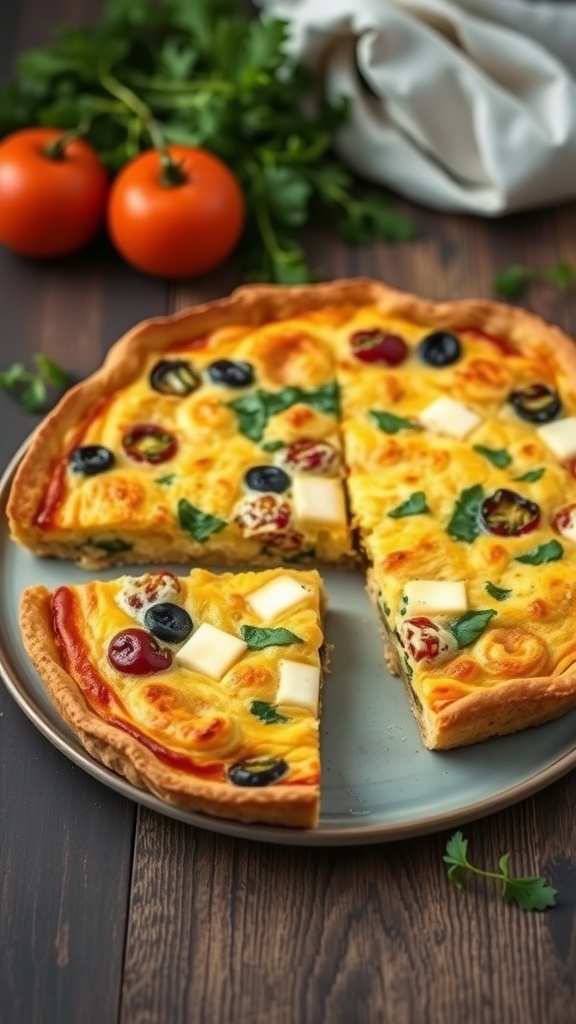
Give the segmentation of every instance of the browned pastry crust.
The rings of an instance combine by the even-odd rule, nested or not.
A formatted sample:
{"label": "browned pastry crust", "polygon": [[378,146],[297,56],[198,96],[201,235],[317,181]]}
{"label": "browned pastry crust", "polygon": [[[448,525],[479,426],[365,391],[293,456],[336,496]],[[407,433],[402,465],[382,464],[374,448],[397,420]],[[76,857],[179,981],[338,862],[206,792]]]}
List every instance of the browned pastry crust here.
{"label": "browned pastry crust", "polygon": [[[69,543],[60,541],[35,525],[35,519],[55,465],[61,456],[64,438],[100,402],[137,378],[144,358],[151,353],[161,353],[186,338],[200,337],[232,324],[262,325],[332,307],[345,306],[354,307],[375,306],[388,317],[404,319],[432,330],[456,328],[463,323],[509,339],[525,350],[544,347],[550,352],[561,371],[569,377],[576,377],[576,347],[560,329],[521,309],[485,300],[464,300],[434,303],[410,293],[400,292],[373,280],[357,278],[315,285],[287,287],[257,285],[240,287],[228,297],[206,303],[170,316],[151,319],[136,325],[111,348],[101,368],[69,391],[38,428],[16,475],[7,506],[7,513],[13,538],[37,554],[68,558],[75,557]],[[180,557],[172,544],[164,549],[160,530],[155,538],[158,560],[185,561],[204,559],[202,545],[186,550]],[[126,551],[102,559],[87,558],[79,564],[126,564],[150,561],[150,552]],[[215,565],[230,552],[213,547],[209,560]],[[264,558],[252,555],[253,564],[274,564]]]}
{"label": "browned pastry crust", "polygon": [[[370,280],[358,279],[301,287],[250,286],[238,289],[230,297],[138,325],[113,347],[100,370],[70,392],[37,431],[17,473],[7,509],[13,538],[36,553],[76,558],[68,539],[38,528],[35,520],[54,466],[61,459],[64,440],[102,397],[112,396],[136,379],[150,353],[158,356],[187,339],[207,336],[208,352],[222,330],[239,325],[257,328],[289,320],[317,331],[331,351],[344,406],[340,424],[347,467],[351,523],[372,566],[369,588],[379,612],[388,603],[388,654],[391,667],[403,675],[424,743],[432,749],[447,749],[546,722],[576,707],[576,647],[573,640],[576,551],[573,540],[567,540],[564,561],[521,568],[518,558],[530,548],[529,538],[507,537],[502,544],[484,535],[471,545],[447,537],[446,525],[460,489],[481,480],[490,488],[515,486],[525,468],[508,474],[473,451],[473,443],[441,439],[423,430],[389,438],[379,434],[367,414],[381,385],[372,369],[353,364],[344,334],[348,323],[372,323],[408,337],[413,348],[418,337],[433,331],[471,332],[505,341],[529,368],[537,367],[562,390],[567,414],[576,415],[576,346],[562,331],[525,310],[481,299],[434,303]],[[408,664],[400,633],[402,587],[410,580],[465,580],[472,596],[469,607],[496,615],[445,667]],[[181,561],[197,563],[206,558],[202,544],[176,549],[172,531],[151,531],[149,548],[82,557],[81,565]],[[42,640],[35,640],[35,618],[46,599],[42,592],[26,597],[23,607],[23,632],[33,660],[53,680],[47,684],[57,706],[63,707],[62,669],[49,644],[50,625],[44,608]],[[416,465],[425,464],[426,453],[441,454],[448,469],[430,476],[434,523],[423,516],[389,521],[388,514],[422,483],[405,472],[410,449]],[[576,502],[576,484],[538,440],[537,459],[546,461],[546,477],[528,493],[547,505],[547,525],[561,499]],[[488,409],[484,451],[510,444],[529,466],[531,435],[522,448],[521,425],[492,411],[504,399],[495,391],[476,405]],[[486,346],[487,355],[474,351],[480,383],[490,392],[490,372],[507,358]],[[216,536],[209,549],[210,560],[230,563],[233,557]],[[148,754],[139,748],[129,770],[142,779]],[[241,793],[247,819],[262,799],[261,793]],[[154,781],[150,788],[174,803],[174,784]],[[351,552],[343,545],[329,561],[349,564]],[[403,385],[394,367],[385,380],[401,394]],[[490,597],[486,584],[512,595],[508,601]],[[438,393],[426,384],[416,398],[428,401]],[[255,549],[249,564],[266,564],[267,555]],[[414,417],[414,408],[399,401],[394,411]],[[555,536],[548,524],[537,536],[544,542]],[[106,723],[100,723],[97,742],[106,746]],[[412,363],[412,380],[425,376]],[[442,615],[439,626],[450,628],[449,615]],[[78,721],[71,724],[82,735],[88,731]],[[288,822],[283,810],[275,820]],[[297,807],[296,794],[286,800]]]}
{"label": "browned pastry crust", "polygon": [[[25,590],[21,598],[20,621],[24,646],[58,712],[94,758],[124,777],[137,788],[151,792],[174,807],[239,821],[308,828],[316,826],[319,810],[319,783],[270,785],[258,788],[236,786],[224,778],[212,781],[165,763],[136,737],[112,724],[93,706],[72,674],[54,631],[50,592],[43,586],[34,586]],[[317,774],[317,739],[311,739],[309,749],[300,751],[302,770]],[[181,671],[174,684],[180,689],[188,688],[193,705],[196,682],[192,674]],[[296,622],[303,636],[314,616],[305,610]],[[153,729],[151,735],[167,746],[171,739],[169,731],[160,732]],[[309,660],[315,657],[308,641],[298,648],[304,648]],[[174,754],[183,753],[182,743],[172,740]],[[103,680],[117,693],[113,676]],[[190,730],[195,722],[194,712],[188,709]],[[112,607],[114,599],[105,596],[104,585],[100,585],[102,594]],[[128,724],[138,727],[138,718],[128,717]],[[317,641],[317,628],[312,625],[311,640]],[[216,763],[220,756],[216,747],[211,751]],[[267,726],[274,748],[273,726]],[[163,684],[165,676],[149,677]],[[251,667],[252,676],[257,679],[258,668]],[[200,681],[200,693],[204,694],[206,685]],[[250,745],[249,723],[245,743]],[[91,661],[93,653],[87,649],[86,658]],[[88,640],[88,625],[84,619],[84,628]],[[252,658],[258,667],[258,651]],[[312,722],[310,731],[313,737],[316,731]]]}

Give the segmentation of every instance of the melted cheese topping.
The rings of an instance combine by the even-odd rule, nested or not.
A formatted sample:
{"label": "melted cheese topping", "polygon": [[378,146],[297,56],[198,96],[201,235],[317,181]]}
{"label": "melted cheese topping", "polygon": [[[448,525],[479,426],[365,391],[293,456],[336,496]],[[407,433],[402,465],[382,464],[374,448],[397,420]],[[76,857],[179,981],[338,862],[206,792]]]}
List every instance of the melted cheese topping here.
{"label": "melted cheese topping", "polygon": [[[555,527],[556,513],[576,503],[576,474],[568,462],[575,442],[566,428],[544,427],[522,418],[508,399],[511,392],[540,382],[556,390],[562,404],[561,417],[570,427],[576,415],[576,388],[535,334],[494,340],[475,328],[455,330],[463,351],[452,364],[439,368],[425,364],[417,351],[428,327],[386,315],[377,307],[344,306],[315,311],[262,327],[239,324],[213,332],[204,345],[179,345],[173,356],[190,361],[202,385],[187,397],[162,396],[150,390],[149,377],[158,356],[146,359],[139,378],[108,402],[72,443],[103,444],[116,454],[116,468],[95,477],[80,477],[66,470],[65,493],[49,526],[55,536],[90,550],[118,539],[149,558],[208,554],[228,562],[251,561],[270,551],[271,527],[243,526],[241,513],[247,497],[246,472],[257,465],[286,465],[274,452],[301,439],[327,440],[344,455],[339,475],[346,483],[351,523],[330,515],[295,515],[292,484],[282,495],[266,495],[266,515],[282,517],[285,526],[272,557],[312,557],[321,562],[341,562],[352,555],[351,524],[373,568],[374,585],[403,670],[420,702],[435,713],[478,688],[489,688],[514,675],[559,674],[575,664],[576,542],[570,530]],[[404,587],[410,581],[466,581],[468,608],[465,621],[441,610],[432,615],[433,629],[458,641],[442,648],[451,658],[413,657],[406,645]],[[529,533],[501,536],[478,525],[481,501],[501,490],[512,491],[539,509],[539,522]],[[121,448],[125,433],[143,420],[168,430],[178,442],[175,456],[161,465],[134,464]],[[362,361],[353,354],[351,338],[355,332],[376,330],[399,335],[408,347],[408,358],[393,368]],[[226,358],[245,361],[254,368],[254,383],[246,389],[232,389],[211,383],[206,370],[211,360]],[[476,419],[444,433],[440,420],[449,406],[469,411]],[[230,680],[252,676],[242,661],[229,672]],[[257,658],[259,672],[269,665],[264,651]],[[306,493],[305,510],[320,507]],[[339,391],[340,413],[333,398]]]}

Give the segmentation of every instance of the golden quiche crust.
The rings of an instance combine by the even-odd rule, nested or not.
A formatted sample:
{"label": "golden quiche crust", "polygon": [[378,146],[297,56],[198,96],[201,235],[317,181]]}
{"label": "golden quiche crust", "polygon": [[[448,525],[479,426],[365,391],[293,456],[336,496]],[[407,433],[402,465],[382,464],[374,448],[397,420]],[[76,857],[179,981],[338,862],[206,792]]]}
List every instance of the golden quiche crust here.
{"label": "golden quiche crust", "polygon": [[[146,563],[277,565],[296,556],[303,564],[352,566],[361,556],[368,568],[368,591],[380,615],[388,661],[402,678],[425,744],[433,750],[461,746],[549,721],[576,707],[576,500],[576,461],[551,448],[546,431],[519,415],[509,400],[512,390],[542,386],[561,400],[558,418],[576,419],[576,345],[561,329],[522,309],[486,300],[434,302],[361,278],[300,287],[246,286],[219,300],[139,324],[114,345],[98,372],[68,392],[36,432],[17,472],[7,508],[12,538],[37,554],[72,559],[85,567]],[[347,517],[332,520],[325,496],[278,538],[238,524],[246,471],[256,464],[279,465],[277,452],[311,439],[335,454],[318,494],[345,492]],[[25,642],[55,702],[87,747],[113,767],[127,759],[134,784],[148,786],[171,803],[189,800],[173,778],[156,778],[153,756],[127,734],[122,739],[122,755],[110,744],[107,724],[79,719],[52,640],[48,595],[40,588],[25,595],[21,620]],[[123,460],[119,472],[70,483],[65,458],[78,439],[116,448],[134,419],[172,425],[180,443],[174,466],[143,468]],[[180,402],[150,393],[144,385],[158,359],[190,358],[204,384]],[[229,393],[206,383],[206,366],[222,358],[249,362],[257,377],[251,389]],[[380,334],[401,339],[407,356],[387,365],[357,357],[350,339]],[[419,356],[421,340],[435,332],[447,332],[459,339],[462,352],[451,365],[431,366]],[[175,505],[207,515],[209,537],[190,536],[174,514]],[[238,815],[248,820],[267,793],[250,791],[237,796]],[[286,802],[270,820],[293,824],[298,816],[298,797],[281,792]],[[412,583],[433,584],[428,609],[409,605]],[[454,606],[444,604],[436,584],[455,582],[465,587]],[[194,794],[192,806],[218,814],[209,782],[204,796]],[[440,423],[429,408],[439,399],[454,402]],[[59,473],[61,491],[49,517],[45,513]],[[535,515],[534,522],[515,532],[514,516]],[[266,495],[271,507],[281,499]]]}
{"label": "golden quiche crust", "polygon": [[[298,582],[305,598],[264,625],[289,629],[299,640],[288,645],[249,649],[217,681],[177,663],[175,656],[169,669],[142,677],[115,670],[106,655],[112,640],[124,630],[142,625],[115,601],[124,586],[136,580],[153,580],[157,574],[66,587],[65,630],[58,630],[54,594],[41,585],[27,588],[21,597],[20,620],[24,645],[56,708],[92,756],[142,790],[149,791],[173,806],[233,820],[299,827],[314,827],[318,819],[320,788],[317,710],[288,701],[275,705],[281,658],[308,665],[320,673],[325,660],[321,624],[324,601],[321,579],[315,570],[270,569],[259,572],[214,574],[195,568],[188,577],[177,577],[180,589],[176,601],[191,614],[195,629],[207,622],[231,636],[239,636],[241,622],[262,625],[246,603],[246,596],[279,577]],[[227,774],[231,766],[259,757],[283,759],[288,767],[285,777],[263,787],[234,785]],[[265,711],[277,711],[279,723],[265,721]],[[160,644],[175,654],[184,644]],[[264,709],[264,720],[251,710],[255,703]]]}

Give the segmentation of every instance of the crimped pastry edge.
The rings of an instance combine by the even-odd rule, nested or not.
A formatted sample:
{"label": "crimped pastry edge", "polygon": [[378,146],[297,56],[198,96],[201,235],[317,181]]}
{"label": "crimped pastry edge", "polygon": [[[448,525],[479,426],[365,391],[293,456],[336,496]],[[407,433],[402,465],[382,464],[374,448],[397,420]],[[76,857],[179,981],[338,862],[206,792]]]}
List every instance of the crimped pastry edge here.
{"label": "crimped pastry edge", "polygon": [[[544,343],[565,374],[576,377],[576,346],[562,330],[525,309],[483,299],[467,299],[439,302],[425,299],[413,293],[397,290],[373,279],[355,278],[302,286],[247,285],[239,287],[228,296],[165,316],[144,320],[133,327],[112,346],[100,368],[65,394],[36,430],[15,476],[7,504],[7,514],[12,538],[38,555],[73,558],[70,547],[49,536],[35,525],[35,518],[54,464],[60,455],[64,436],[97,402],[130,383],[138,374],[143,356],[153,352],[161,353],[187,335],[197,337],[221,327],[240,322],[257,326],[328,306],[374,304],[391,316],[401,316],[431,328],[478,327],[516,342],[524,350]],[[181,560],[207,559],[199,544],[198,551],[186,552]],[[130,559],[110,557],[99,565],[128,564]],[[84,566],[91,567],[97,563],[84,560]],[[211,553],[208,560],[215,564]]]}
{"label": "crimped pastry edge", "polygon": [[162,763],[135,738],[109,724],[90,708],[77,684],[65,668],[53,635],[49,589],[37,584],[23,591],[20,602],[20,625],[25,649],[42,680],[52,702],[63,719],[73,730],[86,750],[97,760],[126,779],[138,789],[151,792],[168,804],[181,809],[246,823],[259,823],[313,829],[318,823],[320,792],[319,786],[286,785],[259,789],[243,789],[226,783],[206,781],[171,769]]}

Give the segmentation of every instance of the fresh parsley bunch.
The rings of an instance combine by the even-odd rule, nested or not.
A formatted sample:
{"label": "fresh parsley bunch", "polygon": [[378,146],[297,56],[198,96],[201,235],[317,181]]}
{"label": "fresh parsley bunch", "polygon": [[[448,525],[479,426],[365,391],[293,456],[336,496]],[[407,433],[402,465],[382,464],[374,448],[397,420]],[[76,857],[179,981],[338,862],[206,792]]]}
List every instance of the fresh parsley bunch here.
{"label": "fresh parsley bunch", "polygon": [[[91,28],[60,27],[53,44],[21,55],[15,80],[0,90],[0,137],[21,127],[39,124],[66,129],[88,123],[86,137],[113,172],[151,144],[151,123],[168,142],[204,147],[222,158],[237,174],[246,196],[248,219],[239,255],[246,278],[290,284],[310,280],[313,276],[299,239],[299,231],[312,220],[325,219],[347,242],[404,241],[414,238],[413,222],[388,206],[380,196],[360,198],[353,178],[332,153],[332,138],[347,116],[346,102],[327,102],[310,71],[287,60],[288,26],[282,21],[243,14],[232,0],[109,0],[100,21]],[[141,116],[146,109],[152,119]]]}

